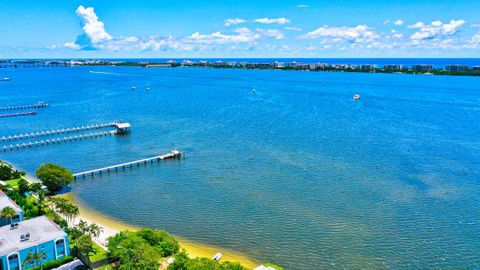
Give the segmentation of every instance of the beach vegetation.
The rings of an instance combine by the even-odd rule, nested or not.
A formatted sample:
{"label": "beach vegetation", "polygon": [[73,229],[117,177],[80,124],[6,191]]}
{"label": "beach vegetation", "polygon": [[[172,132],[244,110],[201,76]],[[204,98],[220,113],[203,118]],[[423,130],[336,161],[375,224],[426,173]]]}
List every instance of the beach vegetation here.
{"label": "beach vegetation", "polygon": [[72,182],[74,178],[72,173],[67,169],[58,165],[50,163],[45,163],[40,166],[36,171],[36,176],[41,180],[42,184],[46,186],[48,192],[51,194],[58,192],[63,188],[67,186]]}
{"label": "beach vegetation", "polygon": [[5,181],[9,180],[18,179],[25,175],[25,172],[14,169],[11,165],[3,161],[0,161],[0,180]]}
{"label": "beach vegetation", "polygon": [[201,258],[190,258],[185,250],[182,251],[175,255],[175,259],[173,263],[169,265],[168,270],[201,270],[205,269],[214,270],[247,270],[240,264],[227,261],[225,262],[219,262],[205,257]]}

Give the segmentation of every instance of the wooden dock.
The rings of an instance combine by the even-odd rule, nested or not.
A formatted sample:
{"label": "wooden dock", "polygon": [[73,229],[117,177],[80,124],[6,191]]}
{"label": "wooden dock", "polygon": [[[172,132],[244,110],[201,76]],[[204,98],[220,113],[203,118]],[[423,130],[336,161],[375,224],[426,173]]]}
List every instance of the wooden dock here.
{"label": "wooden dock", "polygon": [[6,136],[4,136],[0,138],[0,142],[12,141],[26,139],[33,139],[31,138],[46,136],[50,136],[58,134],[62,134],[78,132],[104,128],[109,127],[115,127],[119,123],[117,122],[111,122],[113,123],[108,123],[92,125],[70,128],[66,128],[54,130],[50,130],[38,132],[34,132],[22,134],[13,135],[5,137]]}
{"label": "wooden dock", "polygon": [[157,156],[149,158],[137,160],[129,162],[97,169],[73,174],[74,178],[76,179],[80,177],[84,178],[88,176],[94,177],[96,174],[101,175],[104,173],[109,173],[115,171],[116,173],[119,169],[124,170],[127,168],[131,168],[135,166],[145,165],[149,163],[153,163],[156,161],[158,162],[162,160],[171,159],[177,159],[181,157],[182,153],[177,150],[173,150],[166,154]]}
{"label": "wooden dock", "polygon": [[38,141],[20,144],[12,145],[3,145],[3,152],[19,150],[31,148],[39,146],[44,146],[57,144],[69,142],[73,142],[85,139],[102,137],[114,135],[118,133],[114,130],[115,131],[109,131],[94,133],[83,134],[79,135],[60,138],[56,138]]}
{"label": "wooden dock", "polygon": [[38,102],[38,103],[27,105],[22,105],[10,106],[0,107],[0,111],[13,110],[30,109],[43,108],[48,107],[48,104],[47,104],[43,102]]}
{"label": "wooden dock", "polygon": [[32,112],[24,112],[18,113],[4,114],[0,114],[0,117],[12,117],[23,116],[30,115],[34,115],[38,114],[34,111],[30,111]]}

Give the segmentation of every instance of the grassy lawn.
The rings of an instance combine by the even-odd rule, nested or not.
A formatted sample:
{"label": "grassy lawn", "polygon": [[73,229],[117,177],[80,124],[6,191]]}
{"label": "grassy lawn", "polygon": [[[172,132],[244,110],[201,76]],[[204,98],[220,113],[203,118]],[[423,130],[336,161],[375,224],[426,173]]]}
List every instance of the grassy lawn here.
{"label": "grassy lawn", "polygon": [[[99,261],[100,260],[106,258],[106,251],[99,246],[99,245],[94,242],[94,250],[97,252],[89,257],[91,262]],[[103,270],[103,267],[102,268]]]}
{"label": "grassy lawn", "polygon": [[19,177],[18,179],[14,179],[5,181],[5,183],[9,185],[10,186],[14,187],[18,187],[18,182],[20,179]]}

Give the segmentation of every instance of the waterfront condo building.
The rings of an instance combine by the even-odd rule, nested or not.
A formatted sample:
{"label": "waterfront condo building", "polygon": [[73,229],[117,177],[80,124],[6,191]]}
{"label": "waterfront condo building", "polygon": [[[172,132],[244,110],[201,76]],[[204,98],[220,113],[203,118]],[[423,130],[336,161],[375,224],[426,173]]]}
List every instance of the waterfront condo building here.
{"label": "waterfront condo building", "polygon": [[17,223],[23,220],[24,215],[22,209],[12,200],[4,193],[0,190],[0,211],[1,211],[6,207],[10,207],[15,210],[15,214],[11,219],[4,217],[0,216],[0,226],[4,226],[9,224],[12,223]]}
{"label": "waterfront condo building", "polygon": [[26,259],[29,253],[40,253],[44,255],[43,263],[62,258],[70,254],[69,243],[67,234],[56,224],[45,216],[41,216],[17,223],[17,227],[8,225],[0,227],[0,270],[16,270],[29,269],[40,264],[36,261],[27,262]]}

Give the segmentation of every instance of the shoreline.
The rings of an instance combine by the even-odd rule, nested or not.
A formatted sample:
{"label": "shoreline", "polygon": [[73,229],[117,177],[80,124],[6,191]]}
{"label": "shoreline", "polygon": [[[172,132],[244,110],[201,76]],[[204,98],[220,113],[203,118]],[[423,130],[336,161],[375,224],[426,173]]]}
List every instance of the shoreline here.
{"label": "shoreline", "polygon": [[[253,269],[261,264],[261,263],[240,252],[239,252],[202,243],[191,241],[185,238],[173,235],[178,241],[181,247],[186,250],[190,257],[204,257],[211,258],[218,252],[222,253],[222,261],[238,262],[243,266],[249,269]],[[137,226],[127,224],[123,222],[101,214],[83,205],[76,200],[75,195],[71,192],[63,194],[57,196],[67,199],[79,207],[80,214],[76,219],[81,219],[89,223],[95,223],[103,228],[103,232],[99,240],[100,244],[105,244],[108,237],[125,230],[137,230],[141,228]]]}
{"label": "shoreline", "polygon": [[[126,230],[138,230],[142,228],[137,226],[131,225],[112,217],[108,217],[89,208],[77,201],[72,191],[57,195],[56,196],[64,198],[78,206],[80,213],[76,220],[80,220],[81,219],[89,223],[94,223],[103,228],[102,234],[96,242],[105,249],[106,238],[114,235],[119,232]],[[198,257],[204,257],[211,258],[218,252],[222,253],[222,261],[226,261],[237,262],[248,269],[253,269],[261,265],[261,263],[240,252],[193,241],[172,234],[177,240],[182,248],[186,250],[189,256],[193,258]],[[36,183],[40,181],[35,176],[31,175],[27,172],[24,179],[31,183]],[[2,159],[17,170],[22,170],[20,167],[8,160]]]}

